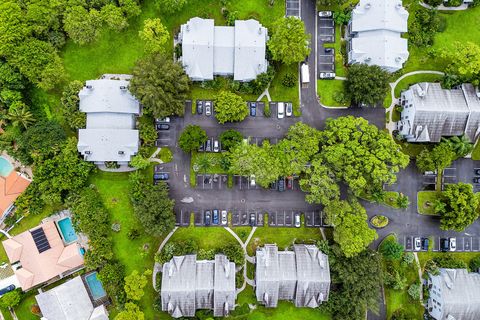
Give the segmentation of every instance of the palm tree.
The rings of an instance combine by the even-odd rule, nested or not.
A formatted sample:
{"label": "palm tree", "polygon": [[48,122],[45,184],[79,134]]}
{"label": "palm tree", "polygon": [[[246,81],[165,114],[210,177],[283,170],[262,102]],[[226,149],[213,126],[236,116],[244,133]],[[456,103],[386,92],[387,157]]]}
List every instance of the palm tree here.
{"label": "palm tree", "polygon": [[470,141],[468,137],[469,136],[463,135],[462,136],[458,136],[450,137],[449,139],[441,138],[444,142],[448,143],[451,148],[456,154],[459,157],[463,157],[470,153],[473,149],[473,145]]}
{"label": "palm tree", "polygon": [[25,128],[26,128],[30,125],[35,122],[35,119],[33,115],[28,109],[26,105],[22,103],[19,103],[15,106],[12,105],[8,113],[5,117],[5,119],[9,120],[14,127],[21,125]]}

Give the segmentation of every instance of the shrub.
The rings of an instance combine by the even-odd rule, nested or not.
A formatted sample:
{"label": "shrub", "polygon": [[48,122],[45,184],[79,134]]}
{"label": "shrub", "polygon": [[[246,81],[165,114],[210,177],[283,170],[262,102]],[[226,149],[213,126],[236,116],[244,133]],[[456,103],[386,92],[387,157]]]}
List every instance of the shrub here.
{"label": "shrub", "polygon": [[417,283],[415,283],[409,286],[408,293],[413,300],[419,300],[420,298],[420,285]]}
{"label": "shrub", "polygon": [[430,259],[432,260],[428,260],[425,265],[425,272],[435,276],[440,274],[439,268],[437,264],[434,260]]}
{"label": "shrub", "polygon": [[425,3],[433,7],[436,7],[442,4],[443,2],[443,0],[424,0]]}
{"label": "shrub", "polygon": [[140,231],[136,228],[131,228],[128,232],[127,236],[129,240],[133,240],[137,239],[140,235]]}
{"label": "shrub", "polygon": [[446,7],[456,7],[460,6],[463,2],[463,0],[448,0],[445,4]]}
{"label": "shrub", "polygon": [[393,289],[394,290],[402,290],[406,287],[407,283],[407,281],[406,277],[402,275],[396,270],[393,270],[390,272],[385,273],[384,280],[385,285]]}
{"label": "shrub", "polygon": [[414,259],[414,254],[411,252],[405,252],[403,256],[403,260],[402,260],[405,264],[409,265],[412,264],[415,258]]}
{"label": "shrub", "polygon": [[388,239],[382,243],[379,250],[382,254],[385,259],[390,260],[399,260],[402,256],[404,247],[395,240],[393,239]]}
{"label": "shrub", "polygon": [[283,77],[282,82],[283,86],[288,87],[290,88],[295,86],[297,82],[297,77],[292,73],[286,73]]}
{"label": "shrub", "polygon": [[469,265],[470,271],[474,272],[478,272],[480,268],[480,256],[477,256],[470,261]]}
{"label": "shrub", "polygon": [[0,302],[0,306],[3,308],[11,308],[16,306],[20,303],[22,295],[21,291],[20,289],[16,289],[16,290],[6,293],[1,297]]}
{"label": "shrub", "polygon": [[388,225],[389,221],[388,217],[381,215],[377,215],[373,217],[372,216],[371,223],[372,225],[377,228],[382,228]]}
{"label": "shrub", "polygon": [[227,244],[229,245],[225,245],[216,252],[219,253],[223,253],[229,260],[233,262],[237,265],[243,265],[245,260],[244,253],[244,252],[240,245],[236,244]]}
{"label": "shrub", "polygon": [[193,240],[189,239],[187,240],[179,240],[174,242],[170,241],[164,247],[162,251],[155,256],[155,261],[162,264],[171,260],[174,256],[178,256],[196,253],[198,249],[197,243]]}
{"label": "shrub", "polygon": [[454,255],[450,254],[443,254],[445,255],[438,256],[434,258],[433,259],[438,266],[440,268],[444,268],[455,269],[459,268],[462,269],[466,269],[467,265],[464,261],[457,258]]}

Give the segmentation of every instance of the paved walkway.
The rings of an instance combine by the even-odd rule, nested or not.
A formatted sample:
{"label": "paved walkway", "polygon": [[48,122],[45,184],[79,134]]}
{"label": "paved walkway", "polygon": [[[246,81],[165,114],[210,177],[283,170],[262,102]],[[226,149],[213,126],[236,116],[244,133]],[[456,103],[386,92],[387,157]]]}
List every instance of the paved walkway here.
{"label": "paved walkway", "polygon": [[[160,263],[156,262],[155,261],[152,276],[152,282],[154,290],[158,292],[157,288],[156,287],[156,276],[159,271],[160,273],[162,269],[162,265]],[[163,248],[168,241],[178,228],[179,227],[175,227],[165,238],[160,245],[156,253],[160,253]]]}
{"label": "paved walkway", "polygon": [[436,9],[442,11],[460,11],[468,9],[468,5],[464,3],[457,7],[447,7],[442,4],[436,7],[433,7],[421,1],[419,1],[419,4],[423,7],[427,9]]}
{"label": "paved walkway", "polygon": [[422,303],[423,305],[423,281],[422,276],[423,278],[422,270],[418,257],[417,252],[414,252],[415,261],[417,266],[418,273],[420,282],[420,300]]}
{"label": "paved walkway", "polygon": [[269,93],[269,85],[264,91],[257,99],[257,101],[261,101],[264,96],[266,96],[268,100],[268,101],[272,101],[272,100]]}

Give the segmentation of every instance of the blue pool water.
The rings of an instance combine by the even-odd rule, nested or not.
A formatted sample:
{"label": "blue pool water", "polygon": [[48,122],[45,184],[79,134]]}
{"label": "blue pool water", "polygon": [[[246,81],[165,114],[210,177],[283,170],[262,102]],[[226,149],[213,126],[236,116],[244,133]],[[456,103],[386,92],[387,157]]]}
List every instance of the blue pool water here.
{"label": "blue pool water", "polygon": [[7,176],[11,173],[13,169],[13,165],[6,159],[4,157],[0,157],[0,176],[6,177]]}
{"label": "blue pool water", "polygon": [[94,300],[97,300],[106,296],[106,293],[100,281],[97,277],[97,272],[95,272],[85,276],[85,280],[88,286],[90,293],[91,293]]}
{"label": "blue pool water", "polygon": [[72,223],[71,218],[68,217],[58,221],[57,224],[63,236],[64,240],[67,244],[76,241],[78,237],[77,236],[73,227]]}

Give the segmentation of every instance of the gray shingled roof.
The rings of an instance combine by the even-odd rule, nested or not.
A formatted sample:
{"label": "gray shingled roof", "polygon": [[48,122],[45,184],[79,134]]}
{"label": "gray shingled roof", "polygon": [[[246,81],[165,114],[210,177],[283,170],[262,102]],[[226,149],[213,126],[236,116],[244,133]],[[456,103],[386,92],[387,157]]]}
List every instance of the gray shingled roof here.
{"label": "gray shingled roof", "polygon": [[224,316],[234,309],[236,296],[235,279],[235,264],[231,262],[223,255],[216,255],[214,261],[196,261],[196,255],[188,255],[186,256],[173,257],[172,260],[163,265],[162,283],[161,288],[162,310],[168,312],[173,318],[186,317],[194,317],[196,309],[212,309],[215,316]]}
{"label": "gray shingled roof", "polygon": [[[430,313],[438,320],[450,319],[463,320],[476,320],[480,319],[480,274],[476,273],[469,273],[464,269],[440,269],[440,275],[436,276],[430,275],[431,280],[435,285],[440,287],[441,299],[441,306],[433,309]],[[429,301],[429,307],[432,306],[433,301]]]}
{"label": "gray shingled roof", "polygon": [[410,114],[410,118],[401,120],[400,124],[403,128],[402,133],[406,136],[408,141],[415,142],[439,142],[442,136],[459,136],[466,134],[473,143],[478,137],[480,122],[480,99],[476,96],[475,89],[471,84],[465,84],[456,89],[442,89],[440,83],[419,83],[411,86],[408,90],[402,92],[401,98],[404,103],[404,115]]}
{"label": "gray shingled roof", "polygon": [[279,300],[286,300],[293,301],[297,307],[310,307],[314,308],[328,299],[330,280],[328,257],[324,254],[314,245],[294,245],[294,251],[278,251],[277,245],[266,245],[262,248],[257,249],[256,256],[256,296],[258,301],[269,307],[276,307]]}
{"label": "gray shingled roof", "polygon": [[179,38],[182,45],[182,53],[181,62],[190,78],[194,81],[212,80],[215,75],[229,76],[233,74],[234,80],[243,81],[250,81],[256,79],[257,75],[266,71],[268,64],[266,57],[266,42],[268,38],[267,31],[258,21],[252,19],[248,20],[235,20],[235,27],[227,26],[214,26],[213,19],[203,19],[196,17],[191,19],[181,27]]}
{"label": "gray shingled roof", "polygon": [[103,308],[97,308],[94,313],[94,308],[81,277],[78,276],[54,288],[36,295],[35,297],[42,313],[42,319],[49,320],[88,320],[92,319],[107,320],[108,316]]}

